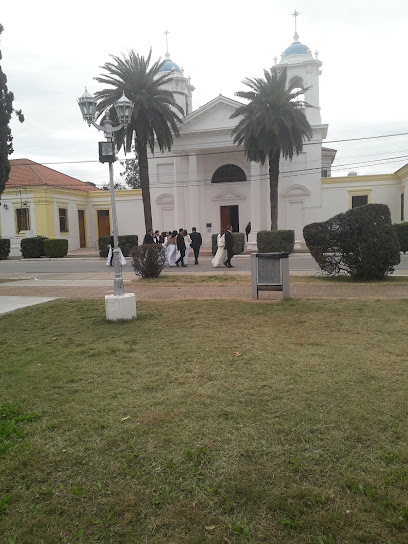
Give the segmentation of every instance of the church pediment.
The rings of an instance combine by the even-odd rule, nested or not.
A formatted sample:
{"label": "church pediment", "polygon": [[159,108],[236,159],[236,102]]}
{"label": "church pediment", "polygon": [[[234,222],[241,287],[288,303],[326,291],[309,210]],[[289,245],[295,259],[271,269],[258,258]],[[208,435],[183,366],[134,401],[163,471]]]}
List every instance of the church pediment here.
{"label": "church pediment", "polygon": [[233,189],[227,189],[212,197],[212,201],[224,200],[222,201],[230,200],[234,201],[244,199],[246,199],[246,196],[240,192]]}
{"label": "church pediment", "polygon": [[194,132],[209,131],[215,131],[225,129],[231,129],[236,125],[237,121],[236,119],[230,119],[231,114],[241,105],[241,103],[220,95],[218,97],[193,112],[185,118],[183,124],[180,128],[180,133],[182,135]]}
{"label": "church pediment", "polygon": [[173,206],[174,204],[174,198],[173,194],[168,193],[164,193],[160,195],[155,199],[155,203],[159,205],[160,206],[166,205],[170,205]]}
{"label": "church pediment", "polygon": [[285,192],[283,196],[287,197],[294,196],[306,196],[310,195],[310,193],[309,189],[308,189],[302,185],[293,185]]}

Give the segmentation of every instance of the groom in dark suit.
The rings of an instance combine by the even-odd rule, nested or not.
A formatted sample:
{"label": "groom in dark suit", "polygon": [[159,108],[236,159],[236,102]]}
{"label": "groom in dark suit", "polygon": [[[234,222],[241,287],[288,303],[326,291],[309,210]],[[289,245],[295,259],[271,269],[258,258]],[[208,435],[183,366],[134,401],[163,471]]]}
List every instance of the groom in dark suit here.
{"label": "groom in dark suit", "polygon": [[231,260],[234,255],[234,239],[232,233],[232,225],[228,225],[225,234],[225,248],[227,252],[227,260],[223,263],[226,267],[230,268],[234,267],[231,264]]}
{"label": "groom in dark suit", "polygon": [[179,230],[179,234],[177,236],[177,241],[176,239],[177,244],[177,248],[180,252],[180,256],[178,260],[175,261],[175,263],[178,267],[180,262],[182,267],[188,266],[184,264],[184,259],[185,255],[186,247],[184,239],[183,232],[184,229],[180,228]]}

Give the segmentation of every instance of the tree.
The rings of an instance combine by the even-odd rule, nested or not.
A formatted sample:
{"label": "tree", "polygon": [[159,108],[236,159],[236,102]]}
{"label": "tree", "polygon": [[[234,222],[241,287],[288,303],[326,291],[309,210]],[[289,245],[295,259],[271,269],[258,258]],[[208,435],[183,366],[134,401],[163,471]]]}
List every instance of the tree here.
{"label": "tree", "polygon": [[[14,96],[12,92],[7,89],[7,78],[0,65],[0,195],[4,191],[5,185],[9,177],[10,167],[8,156],[13,153],[12,140],[13,140],[9,123],[13,112],[15,112],[20,122],[24,122],[24,117],[21,110],[14,110],[13,106]],[[0,34],[3,32],[4,28],[0,23]],[[2,59],[1,50],[0,52],[0,60]]]}
{"label": "tree", "polygon": [[264,78],[247,78],[242,82],[249,87],[252,91],[240,91],[234,94],[239,97],[248,100],[249,103],[241,106],[232,114],[230,118],[242,117],[232,132],[235,144],[244,146],[245,153],[249,161],[259,162],[263,165],[268,158],[269,165],[270,197],[271,209],[271,230],[278,230],[278,198],[279,164],[281,155],[286,159],[292,160],[294,152],[297,156],[302,151],[304,139],[310,140],[312,136],[312,129],[305,115],[304,108],[312,106],[299,98],[308,88],[299,88],[299,81],[295,80],[287,86],[287,70],[274,67],[269,70],[264,70]]}
{"label": "tree", "polygon": [[126,185],[132,189],[136,189],[140,188],[140,178],[139,171],[138,158],[137,153],[135,147],[132,147],[132,151],[135,153],[134,157],[125,160],[120,162],[121,166],[125,168],[125,169],[120,175],[125,178]]}
{"label": "tree", "polygon": [[148,146],[152,154],[156,143],[161,151],[170,150],[173,143],[173,135],[179,136],[178,124],[182,122],[176,111],[183,115],[183,109],[176,103],[172,92],[162,88],[172,78],[171,74],[160,74],[160,68],[163,64],[159,59],[150,66],[152,50],[146,58],[131,50],[127,56],[122,53],[122,57],[112,56],[113,62],[105,63],[101,68],[108,73],[95,78],[99,83],[110,85],[112,87],[97,92],[96,97],[99,101],[97,110],[101,113],[109,109],[112,120],[117,119],[113,106],[123,94],[135,104],[131,120],[126,131],[122,130],[117,132],[116,142],[119,150],[123,144],[126,152],[130,151],[134,143],[137,154],[144,209],[146,231],[152,227],[152,219],[147,151]]}

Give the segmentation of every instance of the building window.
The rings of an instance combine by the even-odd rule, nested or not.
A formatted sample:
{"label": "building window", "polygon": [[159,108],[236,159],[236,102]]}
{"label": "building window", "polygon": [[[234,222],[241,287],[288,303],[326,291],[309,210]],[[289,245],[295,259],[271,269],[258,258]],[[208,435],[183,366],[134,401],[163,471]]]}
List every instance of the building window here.
{"label": "building window", "polygon": [[64,232],[62,233],[68,232],[68,210],[64,208],[59,208],[59,216],[60,232]]}
{"label": "building window", "polygon": [[330,177],[329,174],[329,173],[328,169],[322,169],[322,177]]}
{"label": "building window", "polygon": [[401,196],[401,221],[404,221],[404,193],[402,193]]}
{"label": "building window", "polygon": [[29,209],[27,208],[18,208],[20,209],[16,209],[17,229],[17,233],[24,231],[30,230],[30,218]]}
{"label": "building window", "polygon": [[354,208],[366,205],[368,204],[368,195],[355,195],[353,196],[352,197],[352,208]]}
{"label": "building window", "polygon": [[231,164],[227,164],[220,167],[215,171],[212,177],[211,183],[237,182],[247,181],[245,173],[240,167]]}

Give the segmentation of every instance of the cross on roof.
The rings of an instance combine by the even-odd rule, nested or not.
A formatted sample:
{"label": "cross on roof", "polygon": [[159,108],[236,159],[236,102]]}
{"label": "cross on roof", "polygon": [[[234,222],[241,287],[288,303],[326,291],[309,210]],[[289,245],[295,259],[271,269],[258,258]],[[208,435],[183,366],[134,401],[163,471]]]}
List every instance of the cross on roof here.
{"label": "cross on roof", "polygon": [[297,33],[297,18],[300,14],[296,9],[292,14],[292,15],[295,19],[295,33]]}
{"label": "cross on roof", "polygon": [[169,54],[168,45],[168,35],[170,32],[166,29],[164,33],[164,34],[166,37],[166,50],[167,54]]}

